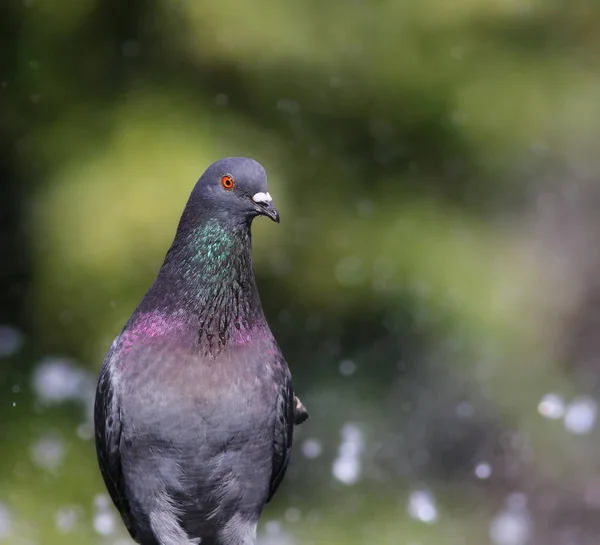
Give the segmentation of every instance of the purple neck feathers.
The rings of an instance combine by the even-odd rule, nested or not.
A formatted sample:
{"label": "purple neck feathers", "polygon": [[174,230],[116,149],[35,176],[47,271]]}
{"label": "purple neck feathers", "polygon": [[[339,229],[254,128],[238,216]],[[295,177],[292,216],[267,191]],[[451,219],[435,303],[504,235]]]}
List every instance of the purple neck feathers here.
{"label": "purple neck feathers", "polygon": [[263,336],[269,332],[262,309],[254,276],[251,258],[250,228],[248,224],[236,225],[225,225],[214,219],[205,222],[197,228],[182,231],[181,226],[155,282],[138,307],[126,329],[124,343],[135,343],[141,340],[156,342],[190,342],[204,355],[215,355],[230,345],[247,345],[257,336]]}

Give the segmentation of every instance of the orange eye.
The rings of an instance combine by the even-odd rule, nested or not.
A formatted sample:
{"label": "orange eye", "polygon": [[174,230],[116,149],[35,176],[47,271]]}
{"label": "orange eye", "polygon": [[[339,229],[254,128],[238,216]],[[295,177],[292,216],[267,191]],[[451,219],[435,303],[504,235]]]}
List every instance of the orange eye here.
{"label": "orange eye", "polygon": [[222,186],[227,190],[230,190],[234,188],[235,183],[233,177],[229,175],[224,175],[221,179]]}

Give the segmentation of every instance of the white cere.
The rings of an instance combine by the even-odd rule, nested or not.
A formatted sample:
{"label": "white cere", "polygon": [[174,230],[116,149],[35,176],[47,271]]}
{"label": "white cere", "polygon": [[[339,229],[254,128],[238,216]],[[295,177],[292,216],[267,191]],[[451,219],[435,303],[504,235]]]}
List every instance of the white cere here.
{"label": "white cere", "polygon": [[270,203],[272,202],[272,198],[268,192],[259,192],[255,194],[254,194],[252,198],[255,202],[260,203]]}

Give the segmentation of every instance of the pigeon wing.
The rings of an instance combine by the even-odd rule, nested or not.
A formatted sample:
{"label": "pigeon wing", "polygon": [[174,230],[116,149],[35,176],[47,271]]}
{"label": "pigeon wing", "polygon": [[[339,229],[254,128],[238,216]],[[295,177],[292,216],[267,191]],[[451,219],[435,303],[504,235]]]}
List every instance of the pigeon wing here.
{"label": "pigeon wing", "polygon": [[120,409],[115,395],[109,367],[107,363],[110,358],[109,354],[100,375],[96,393],[94,412],[94,417],[96,433],[96,448],[99,467],[108,491],[122,518],[131,536],[135,541],[135,533],[132,521],[129,504],[126,497],[121,461],[121,453],[120,449],[122,426]]}
{"label": "pigeon wing", "polygon": [[280,351],[278,351],[278,359],[276,368],[281,369],[280,385],[277,400],[273,448],[273,468],[270,483],[269,495],[267,501],[269,502],[277,490],[286,472],[290,460],[293,438],[293,429],[295,424],[299,424],[308,418],[308,414],[300,401],[294,394],[289,369]]}

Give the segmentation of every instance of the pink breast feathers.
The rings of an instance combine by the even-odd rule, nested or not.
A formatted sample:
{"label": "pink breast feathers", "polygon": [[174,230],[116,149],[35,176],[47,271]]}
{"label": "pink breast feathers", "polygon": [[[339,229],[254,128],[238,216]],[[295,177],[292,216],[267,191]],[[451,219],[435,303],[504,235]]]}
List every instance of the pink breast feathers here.
{"label": "pink breast feathers", "polygon": [[136,316],[134,323],[129,326],[123,333],[120,339],[121,349],[125,352],[129,352],[138,345],[141,346],[153,343],[172,342],[179,338],[186,335],[189,330],[186,326],[187,322],[183,313],[166,314],[156,310],[149,312],[141,313]]}

